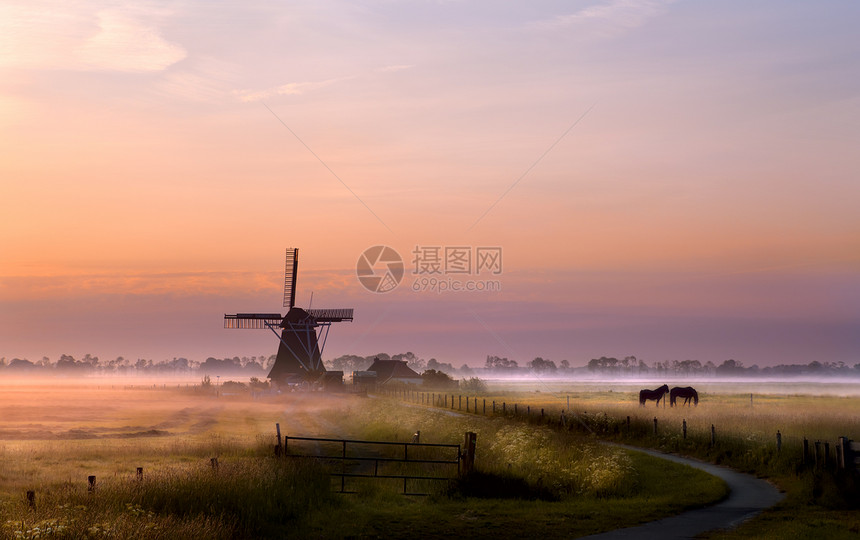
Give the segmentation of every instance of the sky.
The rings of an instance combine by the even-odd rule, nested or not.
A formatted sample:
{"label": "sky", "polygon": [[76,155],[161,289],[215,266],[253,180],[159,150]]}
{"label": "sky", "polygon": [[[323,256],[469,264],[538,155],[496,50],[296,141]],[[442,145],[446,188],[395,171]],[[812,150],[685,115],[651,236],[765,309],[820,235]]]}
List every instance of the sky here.
{"label": "sky", "polygon": [[[297,305],[355,308],[355,320],[332,325],[323,356],[407,352],[453,364],[483,365],[488,354],[525,362],[538,356],[579,366],[598,356],[635,356],[648,362],[693,359],[718,363],[731,358],[748,365],[820,362],[860,363],[860,54],[860,5],[854,2],[629,0],[551,1],[385,0],[365,2],[50,2],[5,0],[0,12],[0,358],[57,359],[61,354],[154,359],[274,355],[278,340],[268,331],[223,329],[224,313],[283,311],[284,249],[300,247]],[[403,260],[404,276],[395,289],[383,293],[367,290],[355,275],[360,256],[372,246],[390,246]],[[477,267],[480,251],[499,254],[496,266]],[[454,285],[482,290],[438,291]],[[375,276],[389,267],[376,261]]]}

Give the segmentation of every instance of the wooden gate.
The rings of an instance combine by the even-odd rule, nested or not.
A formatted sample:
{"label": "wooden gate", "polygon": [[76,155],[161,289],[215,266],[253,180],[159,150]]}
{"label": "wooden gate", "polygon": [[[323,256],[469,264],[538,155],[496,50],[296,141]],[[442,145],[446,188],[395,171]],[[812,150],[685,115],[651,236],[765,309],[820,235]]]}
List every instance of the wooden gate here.
{"label": "wooden gate", "polygon": [[366,478],[402,482],[402,493],[409,495],[429,495],[432,491],[429,486],[442,482],[448,482],[457,478],[461,471],[461,459],[469,459],[461,454],[461,444],[427,444],[415,442],[394,442],[284,436],[284,453],[285,457],[323,460],[332,464],[331,476],[339,481],[339,493],[357,493],[347,490],[349,480]]}

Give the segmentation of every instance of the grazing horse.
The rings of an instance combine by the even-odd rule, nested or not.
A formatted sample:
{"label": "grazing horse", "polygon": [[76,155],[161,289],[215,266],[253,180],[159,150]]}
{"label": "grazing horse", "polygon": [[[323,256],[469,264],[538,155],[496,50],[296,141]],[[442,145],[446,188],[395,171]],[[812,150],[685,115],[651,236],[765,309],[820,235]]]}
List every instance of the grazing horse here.
{"label": "grazing horse", "polygon": [[675,406],[677,398],[684,398],[684,405],[688,405],[692,399],[693,404],[697,406],[699,399],[698,394],[694,388],[690,387],[673,387],[670,392],[670,405]]}
{"label": "grazing horse", "polygon": [[639,400],[640,406],[644,406],[647,400],[655,400],[658,407],[661,399],[664,401],[664,408],[665,406],[665,395],[670,392],[668,385],[664,385],[654,390],[642,389],[639,394]]}

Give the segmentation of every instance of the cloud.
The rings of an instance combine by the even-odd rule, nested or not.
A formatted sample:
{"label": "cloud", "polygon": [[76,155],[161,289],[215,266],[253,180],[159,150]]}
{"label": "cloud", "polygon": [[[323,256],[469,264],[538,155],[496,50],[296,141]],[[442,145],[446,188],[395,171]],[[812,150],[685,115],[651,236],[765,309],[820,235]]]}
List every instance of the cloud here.
{"label": "cloud", "polygon": [[580,29],[585,37],[611,37],[644,25],[651,19],[661,13],[666,6],[676,0],[610,0],[584,8],[571,14],[557,16],[551,19],[538,22],[532,25],[540,29]]}
{"label": "cloud", "polygon": [[300,95],[304,93],[326,87],[336,83],[356,78],[353,76],[347,76],[319,81],[310,81],[289,83],[276,87],[258,91],[246,90],[238,90],[233,92],[242,101],[246,102],[259,101],[277,95]]}
{"label": "cloud", "polygon": [[81,65],[93,69],[135,72],[160,71],[185,58],[187,53],[183,48],[167,41],[160,35],[155,27],[137,20],[119,11],[107,10],[98,13],[99,32],[88,40],[77,52]]}
{"label": "cloud", "polygon": [[13,2],[0,5],[0,67],[31,69],[61,69],[83,71],[155,72],[163,70],[187,56],[185,49],[179,45],[168,41],[161,35],[155,21],[169,14],[131,8],[120,8],[101,10],[94,14],[85,6],[74,3],[64,4],[18,3]]}
{"label": "cloud", "polygon": [[[358,78],[358,75],[347,76],[334,78],[321,81],[315,81],[293,82],[276,87],[260,90],[237,90],[233,92],[242,102],[248,102],[259,101],[277,95],[300,95],[336,84],[341,82]],[[415,65],[389,65],[372,70],[377,73],[389,73],[411,69]]]}

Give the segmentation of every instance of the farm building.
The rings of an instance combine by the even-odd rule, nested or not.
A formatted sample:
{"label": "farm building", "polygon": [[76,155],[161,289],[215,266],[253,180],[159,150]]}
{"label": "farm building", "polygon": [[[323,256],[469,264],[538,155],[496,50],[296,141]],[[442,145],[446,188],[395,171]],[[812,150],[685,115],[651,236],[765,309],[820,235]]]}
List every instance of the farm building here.
{"label": "farm building", "polygon": [[368,388],[375,388],[377,381],[377,373],[370,371],[353,371],[352,376],[353,385],[356,386]]}
{"label": "farm building", "polygon": [[410,384],[421,385],[423,381],[422,377],[408,366],[406,361],[398,360],[380,360],[377,358],[374,362],[367,370],[367,372],[376,372],[376,384],[385,384],[395,382]]}

